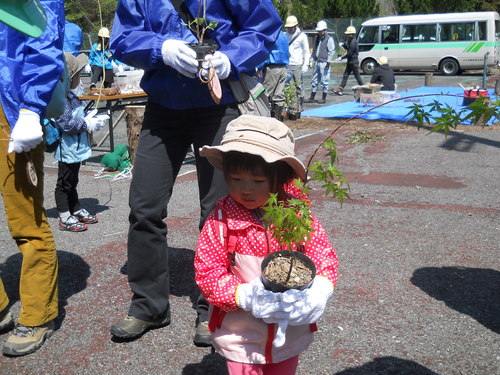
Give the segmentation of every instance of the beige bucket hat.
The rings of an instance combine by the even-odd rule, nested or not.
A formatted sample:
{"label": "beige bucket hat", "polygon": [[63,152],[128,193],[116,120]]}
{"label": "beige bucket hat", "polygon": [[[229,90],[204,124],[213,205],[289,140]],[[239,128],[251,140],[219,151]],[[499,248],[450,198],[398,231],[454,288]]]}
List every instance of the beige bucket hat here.
{"label": "beige bucket hat", "polygon": [[64,52],[68,73],[71,79],[72,77],[86,66],[88,62],[88,57],[83,53],[82,53],[75,57],[75,56],[68,52]]}
{"label": "beige bucket hat", "polygon": [[304,180],[306,175],[305,168],[302,162],[294,156],[294,147],[295,145],[293,133],[286,125],[274,118],[250,115],[242,115],[228,124],[220,146],[203,146],[200,150],[200,155],[208,158],[209,162],[217,169],[222,170],[223,166],[222,157],[222,153],[232,151],[236,151],[260,156],[268,163],[273,163],[282,160],[291,166],[299,178]]}

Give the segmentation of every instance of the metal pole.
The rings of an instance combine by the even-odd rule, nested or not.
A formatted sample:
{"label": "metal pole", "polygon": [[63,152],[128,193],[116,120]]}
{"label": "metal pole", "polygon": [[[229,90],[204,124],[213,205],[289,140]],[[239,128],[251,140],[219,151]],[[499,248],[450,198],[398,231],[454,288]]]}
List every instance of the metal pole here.
{"label": "metal pole", "polygon": [[483,65],[483,74],[482,89],[486,89],[486,85],[487,67],[487,58],[489,54],[489,52],[486,52],[483,59],[484,60]]}

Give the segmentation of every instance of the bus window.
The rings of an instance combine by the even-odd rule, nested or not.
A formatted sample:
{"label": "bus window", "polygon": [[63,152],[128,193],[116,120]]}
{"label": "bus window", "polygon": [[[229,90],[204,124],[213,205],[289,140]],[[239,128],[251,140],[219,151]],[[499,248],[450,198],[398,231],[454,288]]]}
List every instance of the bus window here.
{"label": "bus window", "polygon": [[382,43],[398,43],[399,41],[399,25],[389,25],[385,26],[382,26]]}
{"label": "bus window", "polygon": [[366,26],[361,29],[358,40],[358,44],[363,43],[367,43],[371,44],[378,43],[378,31],[379,27],[377,26]]}
{"label": "bus window", "polygon": [[436,36],[437,24],[422,24],[420,25],[403,25],[402,37],[402,41],[406,43],[431,42],[436,41]]}
{"label": "bus window", "polygon": [[469,41],[474,40],[474,23],[450,23],[446,24],[441,24],[441,31],[440,35],[441,41]]}
{"label": "bus window", "polygon": [[487,40],[487,33],[486,29],[487,25],[486,21],[480,21],[482,22],[478,22],[478,40],[484,41]]}

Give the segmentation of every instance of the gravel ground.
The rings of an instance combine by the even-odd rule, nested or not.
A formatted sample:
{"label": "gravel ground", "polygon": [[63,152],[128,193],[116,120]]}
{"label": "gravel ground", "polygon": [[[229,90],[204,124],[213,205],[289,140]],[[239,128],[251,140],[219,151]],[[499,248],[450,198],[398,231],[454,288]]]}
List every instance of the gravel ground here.
{"label": "gravel ground", "polygon": [[[333,299],[320,323],[315,342],[301,357],[298,374],[372,375],[490,375],[499,373],[499,321],[500,175],[500,125],[484,128],[469,127],[453,132],[447,137],[397,123],[363,121],[349,124],[336,133],[341,167],[351,184],[351,198],[340,208],[338,204],[313,192],[314,211],[328,231],[340,261],[339,281]],[[100,222],[82,233],[59,232],[53,193],[57,172],[52,156],[47,154],[45,188],[47,213],[57,242],[60,265],[60,314],[56,322],[57,330],[42,348],[34,354],[19,358],[0,357],[0,374],[226,374],[224,360],[208,348],[196,348],[192,343],[196,313],[192,306],[197,297],[192,264],[197,237],[197,190],[193,163],[188,159],[175,186],[168,217],[171,272],[172,325],[151,331],[133,342],[116,342],[111,340],[108,327],[127,312],[130,293],[126,278],[126,244],[129,179],[96,178],[100,157],[108,150],[102,149],[82,168],[79,191],[82,204],[99,216]],[[0,273],[12,302],[11,311],[17,316],[19,309],[18,282],[21,256],[9,235],[4,215],[0,215]],[[318,119],[312,127],[298,121],[290,124],[297,137],[297,155],[306,161],[318,143],[330,132],[335,120]],[[374,142],[355,144],[348,143],[353,133],[360,128],[380,137]],[[125,127],[119,124],[116,131],[116,143],[125,143]],[[1,332],[1,340],[5,339],[9,332]]]}

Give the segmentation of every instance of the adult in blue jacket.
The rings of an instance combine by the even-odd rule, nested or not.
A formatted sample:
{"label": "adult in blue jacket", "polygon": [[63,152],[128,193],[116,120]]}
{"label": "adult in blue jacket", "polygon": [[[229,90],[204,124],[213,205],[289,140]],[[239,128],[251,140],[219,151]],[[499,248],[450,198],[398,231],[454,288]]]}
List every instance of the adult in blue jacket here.
{"label": "adult in blue jacket", "polygon": [[280,31],[279,36],[267,60],[263,63],[259,65],[258,69],[262,69],[262,83],[266,90],[266,94],[268,97],[271,104],[271,116],[276,118],[281,121],[283,120],[282,112],[285,105],[285,96],[284,91],[287,72],[287,66],[289,63],[289,43],[283,31]]}
{"label": "adult in blue jacket", "polygon": [[[237,106],[227,83],[228,80],[238,80],[240,74],[246,72],[254,73],[256,66],[267,58],[282,26],[279,16],[270,0],[206,0],[206,20],[217,22],[217,26],[205,36],[218,44],[219,49],[208,57],[199,73],[195,52],[187,43],[197,43],[197,38],[184,21],[198,17],[200,0],[184,0],[177,10],[171,1],[153,0],[119,0],[111,37],[111,50],[119,61],[146,71],[140,84],[149,97],[135,158],[133,175],[129,196],[130,205],[128,247],[128,279],[133,295],[128,315],[111,327],[111,334],[121,338],[137,338],[149,329],[167,325],[170,321],[168,261],[165,218],[175,179],[186,155],[193,144],[196,159],[200,206],[200,230],[209,213],[213,210],[216,200],[228,192],[222,174],[214,169],[206,159],[199,156],[199,147],[219,144],[227,124],[239,115]],[[221,80],[222,96],[219,104],[215,104],[205,83],[200,82],[199,74],[206,76],[208,65],[213,66]],[[198,304],[197,328],[194,343],[200,346],[210,345],[211,339],[207,329],[207,306]]]}
{"label": "adult in blue jacket", "polygon": [[[63,51],[64,5],[63,0],[39,0],[43,7],[32,1],[0,3],[0,9],[9,6],[36,7],[17,13],[16,17],[26,17],[26,20],[9,18],[8,23],[19,30],[38,36],[37,27],[42,34],[38,37],[28,36],[0,22],[0,65],[2,72],[0,84],[0,186],[10,233],[22,254],[22,264],[20,272],[19,295],[21,306],[17,324],[3,345],[3,353],[12,356],[29,354],[39,349],[54,330],[53,320],[58,316],[58,263],[53,235],[44,208],[43,182],[44,176],[43,170],[44,154],[43,133],[40,120],[44,117],[54,89],[62,74],[64,65]],[[9,300],[0,279],[0,329],[6,329],[14,320],[8,310]],[[36,21],[37,11],[46,14],[46,27],[42,28],[43,23]],[[27,177],[27,169],[32,162],[36,179]]]}
{"label": "adult in blue jacket", "polygon": [[82,46],[83,40],[83,33],[81,28],[77,24],[70,22],[66,20],[65,22],[64,35],[64,41],[63,48],[65,52],[68,52],[76,56],[80,53],[80,50]]}

